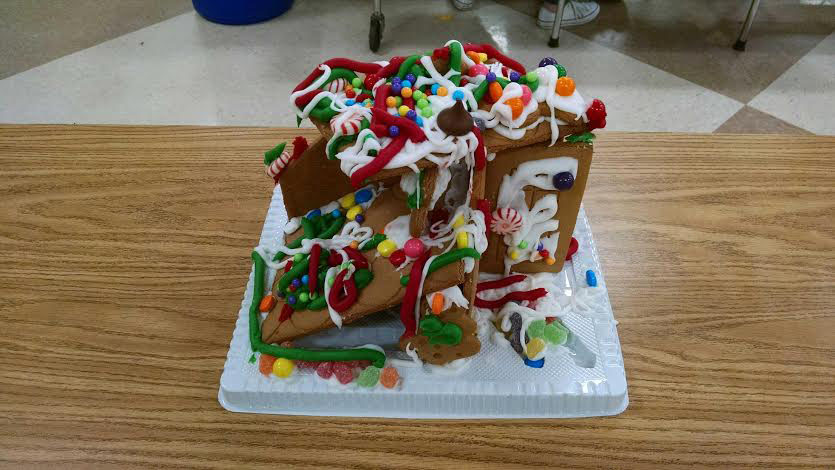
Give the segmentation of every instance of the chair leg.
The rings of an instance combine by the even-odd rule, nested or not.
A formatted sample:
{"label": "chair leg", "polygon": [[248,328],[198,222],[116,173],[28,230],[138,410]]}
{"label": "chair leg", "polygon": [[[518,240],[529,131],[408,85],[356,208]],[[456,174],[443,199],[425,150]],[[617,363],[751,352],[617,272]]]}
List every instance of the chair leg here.
{"label": "chair leg", "polygon": [[548,44],[551,47],[559,47],[559,39],[561,28],[561,23],[564,11],[566,0],[559,0],[554,23]]}
{"label": "chair leg", "polygon": [[732,47],[736,50],[741,51],[745,50],[752,23],[759,6],[761,0],[752,0],[752,1],[738,38],[736,42]]}

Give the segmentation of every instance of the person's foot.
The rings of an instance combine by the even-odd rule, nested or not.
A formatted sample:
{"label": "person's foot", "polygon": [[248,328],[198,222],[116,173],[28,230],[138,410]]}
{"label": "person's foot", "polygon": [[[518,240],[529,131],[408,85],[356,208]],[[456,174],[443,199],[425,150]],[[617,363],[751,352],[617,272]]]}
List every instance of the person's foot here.
{"label": "person's foot", "polygon": [[475,0],[452,0],[453,5],[456,9],[464,11],[465,10],[469,10],[473,7],[474,1]]}
{"label": "person's foot", "polygon": [[[599,15],[600,7],[596,1],[567,0],[565,6],[561,26],[572,26],[584,24],[592,21]],[[556,4],[548,3],[543,3],[539,11],[537,22],[538,26],[545,29],[549,29],[553,27],[556,16]]]}

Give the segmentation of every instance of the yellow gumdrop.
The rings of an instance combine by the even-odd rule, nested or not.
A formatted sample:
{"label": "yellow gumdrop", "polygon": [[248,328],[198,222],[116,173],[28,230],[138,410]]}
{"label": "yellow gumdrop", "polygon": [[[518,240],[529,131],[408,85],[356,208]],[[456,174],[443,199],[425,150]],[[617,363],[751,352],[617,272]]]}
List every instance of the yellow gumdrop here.
{"label": "yellow gumdrop", "polygon": [[278,358],[273,365],[272,373],[277,376],[282,378],[286,378],[292,375],[294,367],[293,361],[285,358]]}
{"label": "yellow gumdrop", "polygon": [[[359,205],[354,205],[354,206],[350,208],[347,212],[346,217],[350,220],[355,220],[356,216],[362,213],[363,211],[362,207]],[[353,200],[353,196],[352,194],[352,198]]]}
{"label": "yellow gumdrop", "polygon": [[478,53],[479,58],[482,63],[486,62],[488,60],[488,56],[487,54],[482,52],[483,53]]}
{"label": "yellow gumdrop", "polygon": [[469,245],[469,240],[468,233],[463,231],[457,233],[456,240],[458,249],[459,248],[467,248]]}
{"label": "yellow gumdrop", "polygon": [[462,226],[466,223],[465,219],[463,215],[458,215],[453,222],[453,228],[457,229],[458,228]]}
{"label": "yellow gumdrop", "polygon": [[527,355],[530,360],[534,358],[547,346],[543,339],[539,338],[533,338],[527,343],[526,348]]}
{"label": "yellow gumdrop", "polygon": [[346,209],[350,208],[355,205],[355,198],[354,193],[350,193],[346,195],[339,199],[339,202],[342,208]]}
{"label": "yellow gumdrop", "polygon": [[519,258],[520,254],[518,251],[514,249],[515,250],[511,250],[509,255],[512,260],[516,260]]}
{"label": "yellow gumdrop", "polygon": [[387,239],[380,242],[377,246],[377,250],[380,255],[386,258],[388,258],[393,252],[397,250],[397,245],[391,240]]}

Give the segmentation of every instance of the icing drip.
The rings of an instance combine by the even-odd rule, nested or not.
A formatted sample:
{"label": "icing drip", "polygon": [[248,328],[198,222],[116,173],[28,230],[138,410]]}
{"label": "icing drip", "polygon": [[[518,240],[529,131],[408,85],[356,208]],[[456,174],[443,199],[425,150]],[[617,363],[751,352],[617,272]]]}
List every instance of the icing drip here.
{"label": "icing drip", "polygon": [[410,215],[406,214],[398,217],[393,220],[386,225],[383,231],[387,238],[391,240],[400,248],[404,246],[406,242],[411,238],[409,227],[410,223]]}
{"label": "icing drip", "polygon": [[442,294],[444,299],[442,310],[448,310],[453,304],[457,306],[465,309],[468,307],[469,303],[458,286],[452,286],[448,288],[434,293],[427,294],[425,297],[426,301],[429,305],[432,305],[432,299],[435,294]]}
{"label": "icing drip", "polygon": [[432,196],[428,208],[433,209],[440,198],[447,189],[452,179],[452,171],[448,168],[439,168],[436,179]]}

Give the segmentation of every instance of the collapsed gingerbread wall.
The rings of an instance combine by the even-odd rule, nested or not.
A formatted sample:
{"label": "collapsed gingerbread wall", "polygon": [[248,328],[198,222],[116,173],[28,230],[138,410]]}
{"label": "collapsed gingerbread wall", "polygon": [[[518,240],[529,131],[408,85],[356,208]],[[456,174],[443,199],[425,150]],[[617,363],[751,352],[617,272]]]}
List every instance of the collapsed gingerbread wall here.
{"label": "collapsed gingerbread wall", "polygon": [[[571,157],[578,160],[577,172],[572,189],[561,191],[554,190],[550,191],[528,186],[525,190],[527,206],[532,207],[533,203],[547,194],[557,194],[558,210],[555,217],[559,222],[559,237],[556,252],[552,255],[556,262],[550,266],[543,261],[524,261],[513,265],[511,271],[524,273],[553,272],[561,272],[573,232],[590,169],[592,154],[592,145],[583,143],[558,142],[552,146],[542,143],[508,150],[498,153],[493,161],[488,164],[485,188],[485,198],[495,207],[503,177],[512,174],[519,165],[525,162],[558,157]],[[481,258],[480,269],[485,272],[500,273],[504,271],[504,261],[507,248],[501,235],[491,232],[488,227],[488,248]]]}

